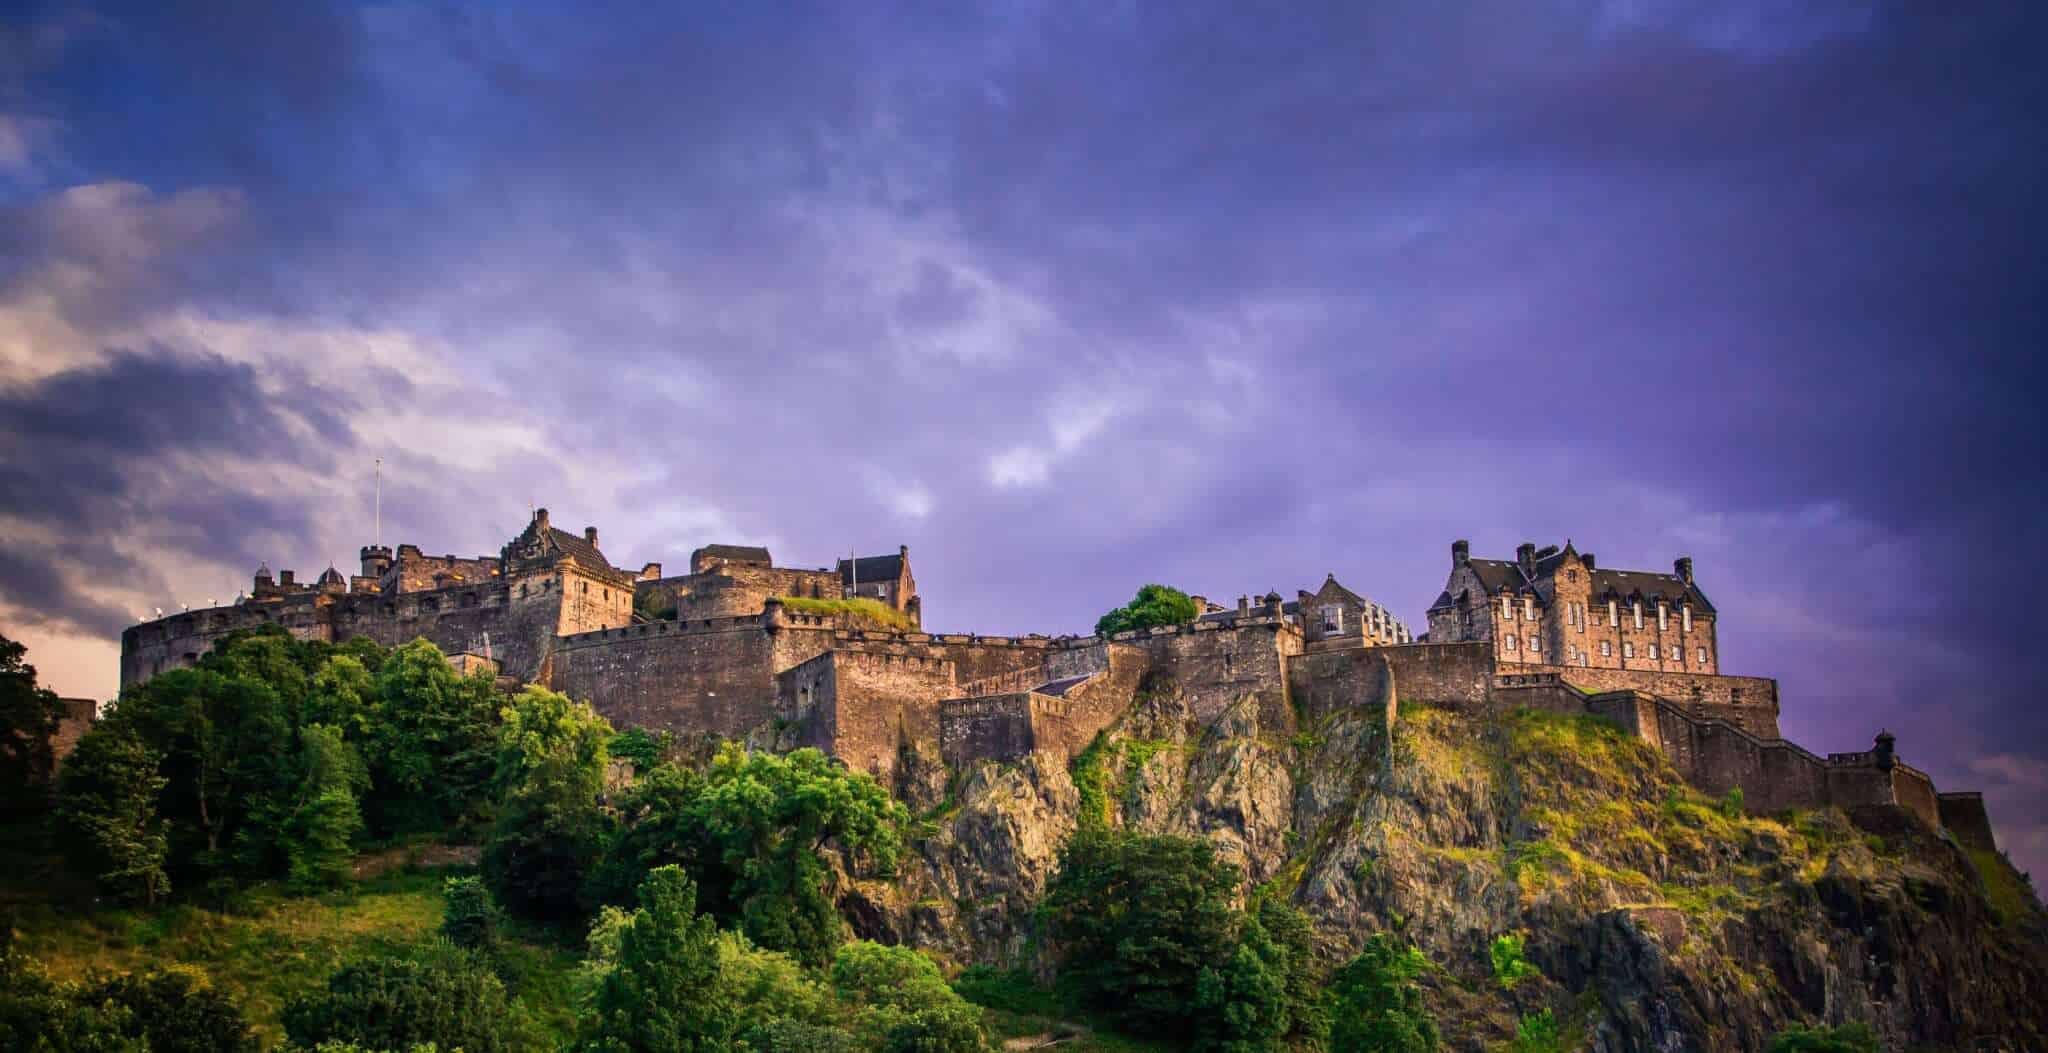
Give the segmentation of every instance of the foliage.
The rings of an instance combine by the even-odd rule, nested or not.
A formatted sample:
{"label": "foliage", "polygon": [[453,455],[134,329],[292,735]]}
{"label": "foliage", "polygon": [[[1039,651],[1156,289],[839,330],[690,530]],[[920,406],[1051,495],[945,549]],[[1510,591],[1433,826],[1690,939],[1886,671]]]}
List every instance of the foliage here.
{"label": "foliage", "polygon": [[672,734],[663,731],[658,737],[639,727],[629,727],[614,736],[608,746],[608,754],[612,757],[630,761],[636,776],[644,776],[655,769],[672,740]]}
{"label": "foliage", "polygon": [[1274,898],[1261,898],[1246,918],[1236,947],[1221,968],[1205,970],[1198,982],[1195,1007],[1204,1019],[1197,1048],[1232,1053],[1259,1053],[1279,1050],[1291,1044],[1319,1045],[1328,1028],[1314,981],[1313,931],[1304,915]]}
{"label": "foliage", "polygon": [[1048,887],[1043,909],[1062,959],[1062,978],[1085,1007],[1104,1013],[1124,1030],[1146,1034],[1189,1035],[1194,1022],[1187,1008],[1195,1003],[1202,972],[1222,963],[1231,955],[1235,923],[1231,902],[1238,879],[1234,869],[1216,859],[1213,845],[1205,840],[1085,829],[1078,831],[1062,851],[1058,870]]}
{"label": "foliage", "polygon": [[835,994],[846,1004],[862,1007],[856,1015],[855,1028],[873,1047],[889,1053],[973,1053],[988,1047],[988,1039],[975,1010],[944,981],[935,963],[915,950],[860,941],[840,947],[829,970]]}
{"label": "foliage", "polygon": [[984,1007],[1022,1014],[1054,1015],[1061,1009],[1053,991],[1038,984],[1030,972],[1022,968],[999,969],[985,965],[972,965],[963,970],[952,982],[953,989],[968,1001]]}
{"label": "foliage", "polygon": [[1439,1048],[1440,1039],[1435,1019],[1424,1007],[1417,979],[1429,966],[1421,951],[1392,936],[1381,932],[1369,938],[1360,954],[1333,974],[1331,988],[1333,1003],[1329,1048],[1332,1053],[1432,1053]]}
{"label": "foliage", "polygon": [[617,931],[616,961],[602,974],[585,1023],[584,1049],[641,1053],[677,1053],[724,1049],[738,1029],[737,1007],[721,996],[718,936],[715,921],[695,913],[696,889],[680,868],[666,865],[651,872],[639,889],[640,907]]}
{"label": "foliage", "polygon": [[1564,1044],[1554,1013],[1547,1008],[1534,1013],[1522,1016],[1518,1022],[1515,1036],[1508,1048],[1510,1053],[1564,1053]]}
{"label": "foliage", "polygon": [[494,942],[498,913],[488,890],[477,876],[449,877],[443,884],[444,909],[439,933],[455,946],[476,950],[487,948]]}
{"label": "foliage", "polygon": [[673,592],[660,589],[636,590],[633,606],[635,615],[643,622],[668,621],[675,621],[678,613]]}
{"label": "foliage", "polygon": [[785,596],[778,598],[786,610],[791,612],[859,621],[864,620],[892,629],[911,630],[917,626],[909,614],[880,601],[866,597],[840,598],[817,598]]}
{"label": "foliage", "polygon": [[424,1042],[467,1053],[495,1053],[523,1048],[525,1039],[514,1024],[519,1019],[500,979],[479,960],[448,944],[411,956],[374,956],[347,965],[328,978],[325,990],[290,1004],[284,1012],[284,1027],[294,1043],[312,1047],[324,1042],[349,1042],[373,1049],[404,1049]]}
{"label": "foliage", "polygon": [[1165,625],[1173,625],[1194,621],[1200,613],[1189,595],[1175,588],[1156,584],[1147,584],[1140,587],[1131,603],[1106,612],[1095,625],[1095,635],[1106,638],[1116,633]]}
{"label": "foliage", "polygon": [[733,922],[759,946],[790,952],[810,964],[823,964],[843,937],[843,924],[824,889],[828,874],[819,852],[829,840],[854,865],[873,873],[889,873],[897,860],[907,814],[872,777],[843,768],[814,748],[783,755],[750,752],[729,742],[702,774],[663,764],[629,794],[621,807],[627,823],[596,883],[599,898],[615,900],[619,888],[654,866],[679,863],[698,881],[701,906],[719,919]]}
{"label": "foliage", "polygon": [[486,798],[498,753],[499,698],[492,677],[482,670],[468,677],[458,675],[439,649],[422,638],[393,650],[377,670],[369,710],[364,752],[374,786],[369,812],[373,832],[385,837],[407,832],[439,832],[472,816]]}
{"label": "foliage", "polygon": [[1719,802],[1719,808],[1723,816],[1730,818],[1740,818],[1744,813],[1744,795],[1741,787],[1737,786],[1729,789]]}
{"label": "foliage", "polygon": [[1077,822],[1084,828],[1101,828],[1107,826],[1111,817],[1109,793],[1110,761],[1116,751],[1104,733],[1100,733],[1073,759],[1071,775],[1079,796]]}
{"label": "foliage", "polygon": [[599,803],[612,728],[588,706],[546,689],[530,685],[503,711],[494,781],[498,794],[499,817],[483,856],[483,873],[498,901],[514,914],[542,921],[562,921],[586,916],[581,889],[598,862],[607,834],[607,822]]}
{"label": "foliage", "polygon": [[291,811],[283,823],[282,837],[291,885],[303,889],[338,886],[351,875],[354,845],[364,826],[357,800],[370,781],[356,750],[345,742],[339,728],[311,723],[300,728],[300,786]]}
{"label": "foliage", "polygon": [[72,856],[109,891],[123,899],[153,905],[172,888],[166,870],[169,848],[166,822],[158,816],[158,798],[170,780],[159,773],[161,757],[132,732],[114,728],[85,735],[61,772],[59,820],[72,834]]}
{"label": "foliage", "polygon": [[246,1019],[232,1000],[183,973],[159,971],[122,975],[97,975],[81,986],[54,981],[34,959],[12,950],[0,952],[0,1048],[38,1053],[255,1053],[259,1045]]}
{"label": "foliage", "polygon": [[43,802],[54,768],[53,739],[61,720],[63,708],[57,694],[38,685],[36,669],[25,661],[26,648],[21,644],[0,634],[0,807],[11,811],[29,810]]}
{"label": "foliage", "polygon": [[1880,1047],[1877,1036],[1866,1024],[1850,1023],[1834,1027],[1791,1027],[1775,1036],[1766,1048],[1766,1053],[1877,1053]]}
{"label": "foliage", "polygon": [[73,1000],[80,1006],[122,1010],[127,1020],[126,1035],[144,1040],[150,1053],[255,1053],[260,1045],[237,1004],[220,992],[196,982],[191,976],[180,972],[151,971],[146,973],[98,977],[77,992]]}
{"label": "foliage", "polygon": [[1495,938],[1490,945],[1489,952],[1493,975],[1503,989],[1511,990],[1523,980],[1541,975],[1540,970],[1524,956],[1524,939],[1519,933],[1505,933]]}

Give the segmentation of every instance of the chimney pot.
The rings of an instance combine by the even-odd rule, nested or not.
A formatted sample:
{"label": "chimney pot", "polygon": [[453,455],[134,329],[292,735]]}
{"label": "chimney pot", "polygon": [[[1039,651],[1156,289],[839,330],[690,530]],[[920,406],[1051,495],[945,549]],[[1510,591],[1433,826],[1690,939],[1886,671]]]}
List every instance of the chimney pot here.
{"label": "chimney pot", "polygon": [[594,526],[586,526],[584,533],[584,540],[593,547],[597,547],[598,543],[598,529]]}
{"label": "chimney pot", "polygon": [[1689,585],[1694,582],[1693,561],[1689,556],[1681,556],[1674,561],[1674,570],[1677,576]]}

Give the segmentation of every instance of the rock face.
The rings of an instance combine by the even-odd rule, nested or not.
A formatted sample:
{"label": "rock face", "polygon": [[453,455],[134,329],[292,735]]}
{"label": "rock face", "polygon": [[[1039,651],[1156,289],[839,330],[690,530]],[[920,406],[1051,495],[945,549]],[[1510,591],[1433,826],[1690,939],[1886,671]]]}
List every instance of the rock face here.
{"label": "rock face", "polygon": [[[1977,859],[1912,820],[1831,810],[1760,818],[1687,788],[1660,755],[1594,718],[1403,707],[1390,732],[1383,705],[1302,716],[1274,697],[1250,693],[1204,724],[1171,682],[1145,682],[1120,720],[1069,767],[1039,756],[954,771],[920,821],[915,852],[893,881],[845,882],[840,901],[863,935],[912,943],[957,961],[1048,968],[1051,958],[1034,913],[1065,840],[1084,822],[1208,838],[1245,873],[1245,886],[1278,889],[1311,916],[1332,962],[1348,957],[1374,932],[1400,932],[1438,965],[1427,991],[1451,1047],[1478,1050],[1509,1040],[1521,1015],[1551,1008],[1571,1047],[1609,1052],[1758,1050],[1788,1024],[1867,1022],[1891,1049],[2048,1049],[2048,925],[2028,893],[2022,910],[1994,911],[1985,883],[2018,881],[2002,861]],[[1507,989],[1494,979],[1489,951],[1498,937],[1518,934],[1540,975]],[[939,781],[927,770],[904,797],[932,801]]]}

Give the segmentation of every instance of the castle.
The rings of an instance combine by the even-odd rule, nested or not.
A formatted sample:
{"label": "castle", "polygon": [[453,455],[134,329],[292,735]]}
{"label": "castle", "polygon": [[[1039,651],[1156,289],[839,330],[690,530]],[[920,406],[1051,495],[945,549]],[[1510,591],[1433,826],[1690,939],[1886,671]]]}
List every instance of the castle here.
{"label": "castle", "polygon": [[[811,568],[777,567],[766,548],[711,544],[692,553],[688,574],[664,577],[660,564],[618,568],[601,551],[594,526],[576,535],[553,526],[544,508],[494,556],[429,556],[413,545],[362,548],[360,574],[345,578],[331,566],[311,585],[259,568],[249,594],[230,605],[180,613],[131,627],[122,636],[123,686],[194,661],[232,631],[274,624],[301,638],[338,641],[361,635],[391,647],[424,636],[465,669],[482,667],[586,701],[617,725],[730,737],[763,736],[779,747],[813,746],[888,781],[908,759],[930,757],[952,767],[1043,752],[1068,760],[1123,713],[1148,677],[1170,677],[1202,721],[1249,703],[1284,720],[1311,720],[1341,709],[1371,707],[1392,724],[1397,698],[1466,708],[1530,707],[1603,716],[1664,753],[1688,780],[1710,794],[1737,789],[1759,810],[1836,805],[1876,822],[1905,815],[1982,849],[1995,847],[1980,794],[1937,792],[1929,776],[1899,759],[1892,736],[1879,734],[1874,750],[1818,756],[1780,737],[1776,681],[1720,673],[1716,612],[1684,557],[1668,573],[1601,569],[1590,552],[1524,543],[1512,561],[1473,558],[1465,540],[1452,544],[1450,572],[1419,639],[1386,609],[1328,576],[1317,590],[1240,596],[1231,608],[1198,597],[1195,620],[1100,638],[926,633],[908,549]],[[857,597],[887,608],[886,620],[834,601]]]}

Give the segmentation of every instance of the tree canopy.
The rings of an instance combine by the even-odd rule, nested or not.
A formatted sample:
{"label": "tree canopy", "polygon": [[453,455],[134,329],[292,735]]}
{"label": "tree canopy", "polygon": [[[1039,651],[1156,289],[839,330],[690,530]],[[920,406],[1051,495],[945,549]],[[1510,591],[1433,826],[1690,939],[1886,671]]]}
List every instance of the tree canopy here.
{"label": "tree canopy", "polygon": [[1096,622],[1095,635],[1105,637],[1127,631],[1194,621],[1200,613],[1189,595],[1172,587],[1156,584],[1147,584],[1140,587],[1130,603],[1107,612]]}

